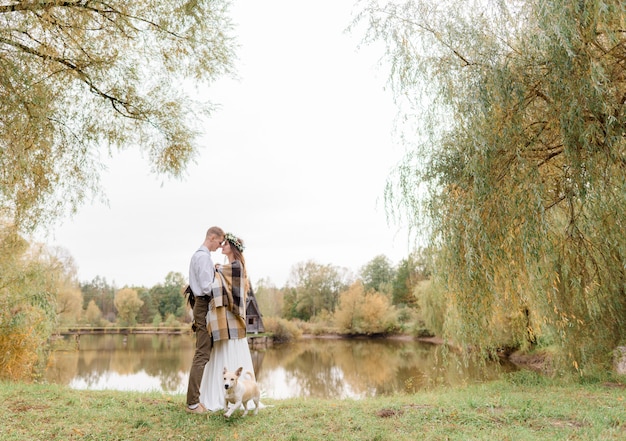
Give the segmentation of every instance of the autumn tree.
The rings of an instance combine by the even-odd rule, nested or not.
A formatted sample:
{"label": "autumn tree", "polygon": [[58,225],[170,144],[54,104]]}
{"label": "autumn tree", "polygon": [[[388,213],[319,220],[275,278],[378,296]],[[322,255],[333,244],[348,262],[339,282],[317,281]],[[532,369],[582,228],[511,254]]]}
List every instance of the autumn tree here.
{"label": "autumn tree", "polygon": [[354,283],[345,291],[341,293],[338,306],[334,314],[335,323],[341,332],[349,334],[375,334],[389,332],[395,328],[396,319],[394,310],[389,297],[383,293],[368,290],[366,291],[362,282],[359,281]]}
{"label": "autumn tree", "polygon": [[101,324],[102,314],[101,309],[97,306],[96,301],[92,299],[88,304],[85,313],[85,319],[88,324],[98,326]]}
{"label": "autumn tree", "polygon": [[63,284],[59,289],[57,296],[57,313],[59,316],[59,322],[65,324],[74,324],[80,321],[82,314],[82,297],[81,292],[77,285],[67,284]]}
{"label": "autumn tree", "polygon": [[139,298],[137,291],[131,288],[122,288],[115,295],[115,306],[118,312],[118,320],[120,325],[125,326],[131,326],[136,324],[136,320],[137,314],[143,303]]}
{"label": "autumn tree", "polygon": [[626,13],[620,0],[497,1],[408,0],[401,2],[368,2],[359,18],[370,25],[366,40],[384,40],[391,69],[390,82],[405,116],[404,139],[410,142],[410,152],[388,184],[388,206],[395,216],[405,217],[417,229],[428,229],[434,253],[434,292],[445,297],[445,321],[442,326],[446,338],[484,350],[485,356],[501,345],[502,326],[507,327],[516,346],[527,347],[537,341],[555,345],[559,365],[577,368],[579,372],[609,363],[612,349],[626,338],[626,240],[622,224],[626,216],[626,74]]}
{"label": "autumn tree", "polygon": [[0,0],[0,216],[22,229],[32,229],[68,210],[73,211],[91,194],[97,193],[99,172],[102,168],[101,157],[117,149],[136,148],[145,154],[155,172],[179,176],[197,151],[196,139],[199,133],[201,117],[212,109],[210,103],[190,98],[203,96],[193,86],[205,86],[231,70],[233,44],[229,35],[231,28],[226,0],[112,1]]}
{"label": "autumn tree", "polygon": [[55,270],[50,273],[55,279],[56,303],[56,311],[59,323],[68,324],[74,324],[80,321],[83,309],[83,302],[82,293],[77,278],[77,269],[73,259],[66,250],[59,248],[49,249],[49,255],[48,259],[50,267]]}
{"label": "autumn tree", "polygon": [[356,333],[360,323],[360,306],[364,299],[365,293],[362,284],[355,283],[340,295],[339,307],[337,309],[334,314],[334,320],[336,325],[342,332],[349,333],[354,332]]}

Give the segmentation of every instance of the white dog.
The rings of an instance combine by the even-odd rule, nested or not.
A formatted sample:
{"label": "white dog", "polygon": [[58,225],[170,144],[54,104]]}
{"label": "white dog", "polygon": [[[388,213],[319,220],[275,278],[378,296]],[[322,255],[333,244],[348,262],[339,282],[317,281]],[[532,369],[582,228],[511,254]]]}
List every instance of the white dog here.
{"label": "white dog", "polygon": [[254,416],[258,413],[260,397],[260,391],[253,373],[249,371],[245,372],[251,379],[240,378],[244,367],[240,367],[234,372],[230,372],[224,367],[223,375],[225,394],[226,408],[229,404],[233,404],[224,415],[228,417],[243,404],[244,412],[242,416],[246,416],[248,412],[247,404],[249,400],[253,400],[255,404]]}

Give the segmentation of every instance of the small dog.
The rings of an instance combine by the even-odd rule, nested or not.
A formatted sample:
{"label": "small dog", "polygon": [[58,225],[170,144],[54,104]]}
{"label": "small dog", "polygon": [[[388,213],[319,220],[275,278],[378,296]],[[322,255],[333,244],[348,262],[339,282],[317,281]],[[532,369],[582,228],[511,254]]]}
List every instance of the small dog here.
{"label": "small dog", "polygon": [[244,367],[240,367],[234,372],[230,372],[224,366],[223,376],[225,392],[225,398],[227,409],[229,404],[233,404],[224,415],[229,418],[239,407],[243,405],[244,411],[242,416],[246,416],[248,412],[247,404],[249,400],[253,400],[255,405],[254,416],[258,413],[260,397],[260,391],[253,373],[249,371],[245,372],[251,379],[240,378]]}

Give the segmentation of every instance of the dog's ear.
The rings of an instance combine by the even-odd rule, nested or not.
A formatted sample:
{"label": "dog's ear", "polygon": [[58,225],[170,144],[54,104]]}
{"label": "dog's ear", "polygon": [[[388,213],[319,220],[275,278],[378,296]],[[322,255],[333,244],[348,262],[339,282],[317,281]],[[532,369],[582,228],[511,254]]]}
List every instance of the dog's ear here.
{"label": "dog's ear", "polygon": [[228,371],[226,367],[224,367],[223,374],[225,375]]}
{"label": "dog's ear", "polygon": [[236,376],[239,377],[241,374],[243,370],[243,367],[239,367],[236,372]]}

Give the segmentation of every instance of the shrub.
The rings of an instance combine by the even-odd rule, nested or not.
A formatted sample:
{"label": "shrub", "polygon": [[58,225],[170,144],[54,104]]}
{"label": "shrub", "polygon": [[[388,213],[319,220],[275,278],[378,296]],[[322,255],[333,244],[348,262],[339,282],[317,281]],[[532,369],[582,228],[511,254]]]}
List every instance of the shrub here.
{"label": "shrub", "polygon": [[41,350],[45,348],[49,333],[46,326],[41,326],[46,323],[46,316],[41,309],[25,304],[6,307],[6,302],[1,303],[5,303],[0,309],[0,378],[16,381],[16,380],[27,381],[31,380],[41,359]]}
{"label": "shrub", "polygon": [[366,293],[362,284],[358,281],[346,291],[341,294],[339,300],[339,306],[335,312],[334,317],[336,325],[341,332],[349,334],[371,334],[390,333],[398,330],[396,313],[395,309],[391,304],[387,295],[372,291]]}
{"label": "shrub", "polygon": [[284,319],[275,317],[264,317],[264,324],[266,331],[271,334],[276,342],[284,342],[298,339],[302,336],[302,332],[296,324]]}

